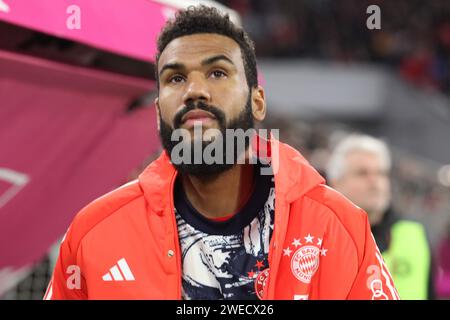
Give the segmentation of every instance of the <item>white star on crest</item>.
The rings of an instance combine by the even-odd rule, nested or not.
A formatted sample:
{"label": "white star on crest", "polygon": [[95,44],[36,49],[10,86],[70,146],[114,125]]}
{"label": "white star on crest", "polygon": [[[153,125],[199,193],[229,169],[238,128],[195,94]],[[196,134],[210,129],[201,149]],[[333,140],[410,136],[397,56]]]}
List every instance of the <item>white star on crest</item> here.
{"label": "white star on crest", "polygon": [[304,237],[306,241],[306,243],[313,243],[313,241],[314,237],[309,234],[307,235],[309,236]]}
{"label": "white star on crest", "polygon": [[287,249],[283,249],[284,255],[285,256],[289,256],[290,257],[291,252],[292,254],[292,249],[291,251],[289,247]]}
{"label": "white star on crest", "polygon": [[321,238],[317,238],[317,245],[320,246],[322,245],[322,239]]}
{"label": "white star on crest", "polygon": [[299,239],[293,239],[295,240],[291,243],[296,247],[297,247],[301,245],[301,243]]}
{"label": "white star on crest", "polygon": [[326,254],[328,250],[326,249],[322,249],[321,251],[320,249],[321,255],[322,256],[326,256]]}

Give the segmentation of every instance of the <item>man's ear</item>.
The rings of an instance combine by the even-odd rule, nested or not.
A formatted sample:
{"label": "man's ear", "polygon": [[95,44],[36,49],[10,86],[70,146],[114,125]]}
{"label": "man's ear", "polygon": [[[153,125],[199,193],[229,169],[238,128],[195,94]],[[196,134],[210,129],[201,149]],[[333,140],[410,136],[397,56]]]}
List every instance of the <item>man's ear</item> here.
{"label": "man's ear", "polygon": [[252,113],[255,120],[260,121],[264,120],[266,113],[265,93],[263,87],[258,85],[257,87],[252,88]]}
{"label": "man's ear", "polygon": [[156,111],[157,127],[158,131],[160,131],[160,111],[159,100],[157,96],[154,101],[155,107],[156,107]]}

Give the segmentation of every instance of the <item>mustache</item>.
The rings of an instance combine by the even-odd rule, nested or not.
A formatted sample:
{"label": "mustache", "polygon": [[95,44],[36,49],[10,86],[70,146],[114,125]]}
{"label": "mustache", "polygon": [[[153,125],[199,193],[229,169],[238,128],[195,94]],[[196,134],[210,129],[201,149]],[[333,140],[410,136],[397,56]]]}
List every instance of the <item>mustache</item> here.
{"label": "mustache", "polygon": [[215,106],[210,105],[200,100],[196,102],[189,100],[181,110],[176,113],[173,121],[174,129],[180,128],[182,123],[182,119],[185,114],[193,110],[197,109],[209,112],[214,115],[218,122],[221,127],[225,127],[225,113],[219,108]]}

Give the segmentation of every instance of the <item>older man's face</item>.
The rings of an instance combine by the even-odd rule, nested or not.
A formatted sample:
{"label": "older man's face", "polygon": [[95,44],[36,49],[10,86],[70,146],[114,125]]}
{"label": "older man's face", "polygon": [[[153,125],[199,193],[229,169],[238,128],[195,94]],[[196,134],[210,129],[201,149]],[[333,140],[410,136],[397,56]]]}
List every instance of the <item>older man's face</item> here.
{"label": "older man's face", "polygon": [[391,194],[389,175],[387,166],[377,154],[364,151],[355,151],[348,153],[345,159],[344,172],[340,178],[333,182],[333,186],[357,205],[363,209],[369,214],[369,218],[372,224],[378,223],[389,205]]}

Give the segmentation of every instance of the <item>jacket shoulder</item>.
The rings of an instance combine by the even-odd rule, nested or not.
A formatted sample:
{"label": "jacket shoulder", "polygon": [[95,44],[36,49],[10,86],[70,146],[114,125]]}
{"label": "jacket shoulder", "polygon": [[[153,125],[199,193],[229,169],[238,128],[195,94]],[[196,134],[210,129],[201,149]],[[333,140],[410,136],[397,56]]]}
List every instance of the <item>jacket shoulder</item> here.
{"label": "jacket shoulder", "polygon": [[340,218],[346,220],[350,218],[354,220],[356,216],[364,219],[366,217],[366,213],[362,209],[352,202],[342,194],[336,190],[327,185],[323,184],[319,184],[314,188],[309,191],[306,195],[306,197],[319,202],[330,209],[332,211]]}
{"label": "jacket shoulder", "polygon": [[358,247],[361,242],[363,243],[366,235],[368,223],[368,216],[365,211],[356,205],[338,191],[324,184],[319,184],[308,192],[305,196],[313,201],[317,202],[328,209],[329,214],[345,229],[350,236],[357,247]]}
{"label": "jacket shoulder", "polygon": [[134,180],[96,199],[84,207],[77,213],[70,226],[65,237],[70,236],[70,245],[72,249],[77,248],[83,237],[93,229],[98,224],[105,220],[125,206],[138,198],[143,197],[143,193],[137,180]]}

